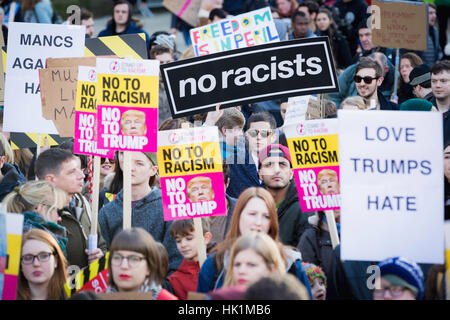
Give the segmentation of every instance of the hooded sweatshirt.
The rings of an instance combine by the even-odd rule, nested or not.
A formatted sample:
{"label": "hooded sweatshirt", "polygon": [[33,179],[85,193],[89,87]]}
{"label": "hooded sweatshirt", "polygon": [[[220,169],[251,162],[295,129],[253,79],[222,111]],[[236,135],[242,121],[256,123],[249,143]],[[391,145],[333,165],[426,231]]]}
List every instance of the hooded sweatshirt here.
{"label": "hooded sweatshirt", "polygon": [[[169,274],[177,270],[183,258],[177,249],[176,244],[170,233],[171,221],[164,221],[162,201],[161,194],[161,190],[157,188],[153,188],[151,192],[141,200],[137,201],[136,205],[132,208],[131,219],[131,223],[132,227],[141,227],[152,235],[155,240],[162,243],[165,247],[169,256]],[[121,190],[113,201],[107,204],[100,210],[98,218],[99,224],[101,228],[102,234],[109,248],[115,235],[121,231],[123,227],[123,190]]]}

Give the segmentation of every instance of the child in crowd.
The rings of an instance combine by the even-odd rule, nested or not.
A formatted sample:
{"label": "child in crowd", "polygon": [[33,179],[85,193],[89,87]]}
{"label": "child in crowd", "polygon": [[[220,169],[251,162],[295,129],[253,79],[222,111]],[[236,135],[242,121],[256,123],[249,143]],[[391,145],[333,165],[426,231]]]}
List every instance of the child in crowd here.
{"label": "child in crowd", "polygon": [[[178,270],[171,274],[168,278],[168,280],[176,296],[182,300],[186,300],[188,292],[197,292],[198,276],[200,269],[198,258],[197,244],[198,240],[195,234],[193,219],[174,220],[170,229],[171,236],[175,239],[176,245],[178,250],[184,258]],[[202,224],[205,247],[211,239],[210,225],[209,218],[202,218]]]}
{"label": "child in crowd", "polygon": [[326,300],[326,276],[324,272],[320,267],[310,263],[302,263],[303,266],[308,278],[310,284],[312,296],[313,300]]}

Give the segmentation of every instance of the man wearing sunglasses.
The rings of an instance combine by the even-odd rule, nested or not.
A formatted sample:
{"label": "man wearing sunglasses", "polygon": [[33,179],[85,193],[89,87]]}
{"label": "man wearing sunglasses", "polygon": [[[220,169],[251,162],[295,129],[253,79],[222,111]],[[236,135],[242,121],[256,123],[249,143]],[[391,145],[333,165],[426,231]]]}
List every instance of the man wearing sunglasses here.
{"label": "man wearing sunglasses", "polygon": [[251,115],[248,119],[247,124],[248,128],[245,133],[246,143],[248,147],[244,150],[238,150],[236,156],[232,160],[226,159],[230,169],[230,184],[227,189],[227,194],[237,199],[242,191],[250,187],[255,187],[262,186],[261,182],[258,176],[258,156],[260,151],[266,147],[266,146],[275,142],[277,138],[276,129],[276,119],[268,112],[259,112]]}
{"label": "man wearing sunglasses", "polygon": [[398,110],[398,106],[384,97],[384,96],[378,88],[383,83],[383,71],[381,65],[373,59],[368,57],[362,57],[360,61],[356,67],[354,79],[358,95],[364,99],[368,110]]}

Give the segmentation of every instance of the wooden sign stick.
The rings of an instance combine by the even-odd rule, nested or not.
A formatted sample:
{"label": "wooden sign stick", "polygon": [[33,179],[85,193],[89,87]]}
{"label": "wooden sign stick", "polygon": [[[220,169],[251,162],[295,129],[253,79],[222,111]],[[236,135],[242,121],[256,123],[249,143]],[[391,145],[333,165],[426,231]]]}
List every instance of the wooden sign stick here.
{"label": "wooden sign stick", "polygon": [[123,162],[123,220],[123,230],[130,229],[131,227],[131,151],[124,151],[123,154],[124,159]]}
{"label": "wooden sign stick", "polygon": [[[200,268],[206,259],[206,246],[204,241],[203,230],[201,219],[202,218],[193,218],[194,226],[194,233],[197,241],[197,245],[198,259]],[[187,123],[183,123],[182,126],[183,129],[187,129],[189,128],[189,124]],[[218,107],[216,109],[218,112]]]}
{"label": "wooden sign stick", "polygon": [[98,233],[97,229],[98,229],[99,192],[100,176],[101,158],[98,156],[94,156],[93,171],[93,177],[92,181],[93,185],[92,200],[91,225],[91,227],[88,244],[88,251],[90,252],[94,251],[97,247]]}
{"label": "wooden sign stick", "polygon": [[338,234],[337,229],[336,223],[333,210],[324,210],[327,220],[328,227],[331,239],[333,249],[340,243]]}

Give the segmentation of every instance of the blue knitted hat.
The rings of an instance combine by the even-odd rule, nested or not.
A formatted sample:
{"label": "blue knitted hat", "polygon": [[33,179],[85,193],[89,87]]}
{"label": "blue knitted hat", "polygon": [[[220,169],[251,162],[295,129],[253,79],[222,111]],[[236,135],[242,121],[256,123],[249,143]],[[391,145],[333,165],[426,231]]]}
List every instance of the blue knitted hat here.
{"label": "blue knitted hat", "polygon": [[401,257],[394,257],[382,261],[377,265],[380,269],[381,276],[388,275],[394,275],[402,279],[412,286],[417,288],[417,300],[423,299],[424,293],[424,276],[421,268],[417,264],[406,259]]}

